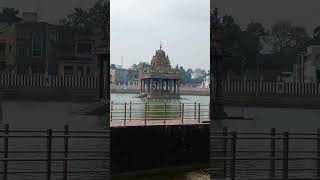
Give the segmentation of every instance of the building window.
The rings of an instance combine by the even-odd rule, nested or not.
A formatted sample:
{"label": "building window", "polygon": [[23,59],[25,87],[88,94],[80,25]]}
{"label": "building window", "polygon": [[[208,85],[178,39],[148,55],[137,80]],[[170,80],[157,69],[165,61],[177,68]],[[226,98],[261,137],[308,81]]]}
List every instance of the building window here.
{"label": "building window", "polygon": [[32,36],[32,56],[35,57],[40,57],[42,53],[42,38],[41,33],[33,33]]}

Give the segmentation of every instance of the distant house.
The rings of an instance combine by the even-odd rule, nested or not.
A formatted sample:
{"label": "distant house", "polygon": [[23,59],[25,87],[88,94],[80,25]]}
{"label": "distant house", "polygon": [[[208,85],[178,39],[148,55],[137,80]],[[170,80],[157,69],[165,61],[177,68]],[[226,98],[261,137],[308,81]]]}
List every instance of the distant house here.
{"label": "distant house", "polygon": [[58,75],[71,75],[90,76],[97,75],[97,65],[96,56],[93,55],[94,43],[94,37],[78,32],[73,28],[66,26],[56,26],[56,35],[57,37],[55,49],[55,57],[57,62],[58,68]]}
{"label": "distant house", "polygon": [[0,23],[0,69],[8,71],[13,70],[15,69],[16,59],[16,29],[15,24],[11,25],[8,25],[7,23]]}
{"label": "distant house", "polygon": [[210,76],[206,76],[204,79],[203,84],[204,89],[205,88],[209,88],[210,82]]}
{"label": "distant house", "polygon": [[92,55],[95,40],[95,36],[81,33],[76,29],[68,26],[53,25],[42,22],[36,22],[36,18],[29,14],[25,14],[24,22],[17,24],[17,72],[21,74],[42,74],[46,73],[50,75],[72,75],[89,76],[96,75],[97,70],[96,57]]}
{"label": "distant house", "polygon": [[49,74],[56,74],[57,72],[53,51],[54,51],[52,42],[55,38],[54,33],[54,26],[47,23],[41,22],[24,22],[17,24],[17,57],[16,61],[17,65],[17,73],[22,74],[42,74],[46,72]]}
{"label": "distant house", "polygon": [[139,72],[134,70],[130,68],[128,69],[124,68],[120,65],[119,65],[114,69],[110,69],[110,72],[112,72],[114,71],[115,78],[114,79],[114,83],[118,85],[138,85],[140,82],[139,76]]}
{"label": "distant house", "polygon": [[120,85],[129,84],[127,83],[128,81],[128,73],[127,69],[126,69],[121,66],[117,66],[117,68],[115,70],[115,83]]}
{"label": "distant house", "polygon": [[307,52],[306,57],[304,64],[304,81],[307,82],[320,82],[320,45],[312,45],[307,48]]}

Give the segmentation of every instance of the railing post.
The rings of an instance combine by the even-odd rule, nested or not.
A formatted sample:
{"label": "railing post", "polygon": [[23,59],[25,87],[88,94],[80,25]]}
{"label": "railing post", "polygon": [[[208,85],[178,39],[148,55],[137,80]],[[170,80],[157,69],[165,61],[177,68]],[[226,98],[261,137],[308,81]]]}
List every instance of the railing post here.
{"label": "railing post", "polygon": [[[196,120],[196,102],[194,102],[194,120]],[[200,122],[199,121],[199,123],[200,123]]]}
{"label": "railing post", "polygon": [[166,121],[167,111],[167,107],[165,106],[167,106],[165,102],[164,105],[164,125],[166,125]]}
{"label": "railing post", "polygon": [[129,111],[130,109],[129,115],[130,121],[131,123],[132,117],[132,102],[130,100],[130,104]]}
{"label": "railing post", "polygon": [[64,171],[63,172],[63,180],[67,180],[68,178],[68,159],[67,161],[68,155],[68,150],[69,148],[68,143],[69,127],[68,125],[65,125],[64,130],[64,136],[65,134],[64,139],[64,159],[63,164],[64,162],[63,167]]}
{"label": "railing post", "polygon": [[111,101],[111,111],[113,111],[113,101]]}
{"label": "railing post", "polygon": [[227,178],[227,158],[226,160],[227,156],[227,152],[228,138],[227,140],[228,134],[228,128],[226,127],[224,127],[223,130],[224,141],[223,146],[223,158],[224,156],[223,168],[224,172],[223,173],[223,178]]}
{"label": "railing post", "polygon": [[3,147],[4,153],[3,168],[3,180],[7,180],[8,178],[8,160],[7,162],[8,154],[8,139],[9,129],[9,125],[7,124],[5,124],[4,133],[4,143]]}
{"label": "railing post", "polygon": [[276,138],[276,130],[277,129],[273,128],[271,130],[270,149],[270,171],[271,169],[270,173],[270,177],[273,178],[275,177],[275,158],[274,160],[275,156],[276,142],[275,136]]}
{"label": "railing post", "polygon": [[317,159],[318,157],[317,162],[317,178],[319,178],[320,176],[320,158],[319,160],[320,156],[320,130],[318,127],[317,132]]}
{"label": "railing post", "polygon": [[184,121],[184,103],[182,103],[181,117],[182,123],[183,125]]}
{"label": "railing post", "polygon": [[145,103],[145,113],[144,117],[145,121],[145,127],[147,124],[147,103]]}
{"label": "railing post", "polygon": [[47,173],[46,180],[51,180],[51,163],[52,147],[52,129],[48,129],[47,132]]}
{"label": "railing post", "polygon": [[198,105],[198,122],[201,123],[201,106],[199,102]]}
{"label": "railing post", "polygon": [[289,147],[289,134],[288,132],[284,132],[283,135],[283,175],[282,179],[287,180],[288,178],[288,163]]}
{"label": "railing post", "polygon": [[234,131],[232,132],[231,133],[232,138],[231,141],[231,158],[230,167],[231,165],[230,170],[230,178],[231,180],[235,180],[236,164],[236,148],[237,144],[236,140],[237,136],[235,131]]}
{"label": "railing post", "polygon": [[110,109],[111,107],[110,114],[110,121],[112,121],[112,117],[113,109],[113,101],[111,101]]}
{"label": "railing post", "polygon": [[125,101],[124,108],[124,126],[126,126],[126,108],[127,110],[126,106],[127,108],[127,103]]}
{"label": "railing post", "polygon": [[182,117],[181,108],[182,104],[183,103],[179,102],[180,106],[179,104],[179,109],[180,117]]}

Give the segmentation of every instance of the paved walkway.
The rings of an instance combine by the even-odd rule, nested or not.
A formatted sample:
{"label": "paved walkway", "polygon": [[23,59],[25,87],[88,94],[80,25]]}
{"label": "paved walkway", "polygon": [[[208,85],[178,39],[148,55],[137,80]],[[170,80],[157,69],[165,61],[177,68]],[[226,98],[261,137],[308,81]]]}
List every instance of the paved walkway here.
{"label": "paved walkway", "polygon": [[204,121],[203,119],[200,123],[198,120],[193,120],[187,119],[189,120],[165,120],[167,121],[161,120],[146,120],[148,121],[140,120],[125,120],[127,121],[121,120],[113,120],[110,125],[111,127],[115,127],[136,126],[162,126],[166,125],[168,126],[187,125],[205,125],[210,123],[206,123],[202,121]]}

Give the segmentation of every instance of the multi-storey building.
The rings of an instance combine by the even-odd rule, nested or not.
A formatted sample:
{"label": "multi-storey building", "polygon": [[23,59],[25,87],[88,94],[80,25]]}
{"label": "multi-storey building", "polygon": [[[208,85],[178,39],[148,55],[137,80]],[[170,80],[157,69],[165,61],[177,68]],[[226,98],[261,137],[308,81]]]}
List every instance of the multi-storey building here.
{"label": "multi-storey building", "polygon": [[43,74],[45,73],[51,75],[79,75],[83,76],[92,75],[96,75],[97,70],[96,57],[92,55],[95,39],[94,35],[83,33],[76,29],[68,26],[53,25],[42,22],[35,22],[36,18],[31,18],[29,14],[25,21],[17,25],[17,73]]}

